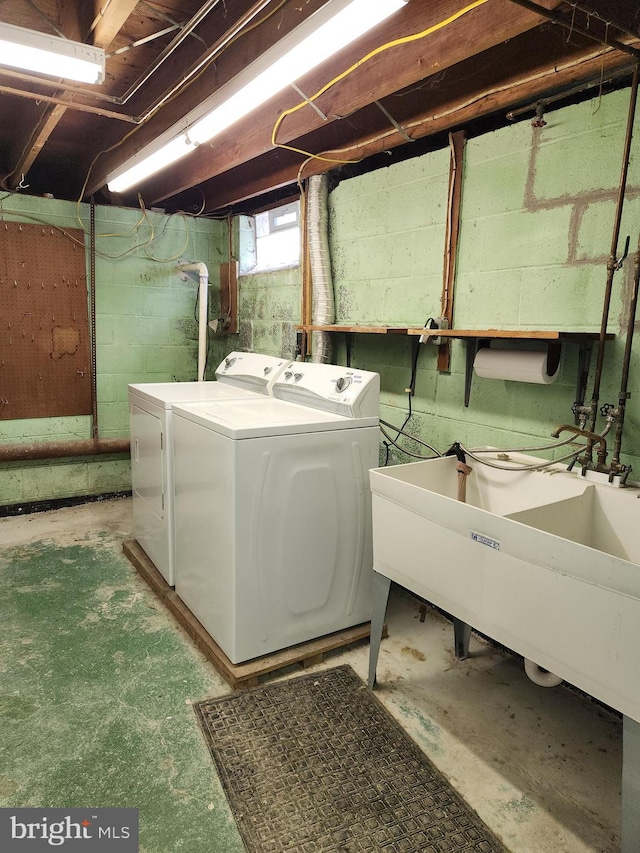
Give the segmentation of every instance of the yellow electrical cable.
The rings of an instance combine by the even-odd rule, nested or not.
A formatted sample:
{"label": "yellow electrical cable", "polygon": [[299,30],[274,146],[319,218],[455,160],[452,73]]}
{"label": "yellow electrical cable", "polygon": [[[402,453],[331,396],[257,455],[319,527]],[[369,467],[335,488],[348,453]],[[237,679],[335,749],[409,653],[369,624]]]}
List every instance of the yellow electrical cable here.
{"label": "yellow electrical cable", "polygon": [[442,21],[420,32],[393,40],[375,48],[343,72],[332,79],[313,95],[291,108],[282,112],[275,123],[272,133],[272,145],[315,159],[344,164],[354,163],[359,161],[334,159],[314,154],[292,146],[277,142],[276,137],[284,119],[318,98],[336,84],[348,76],[372,58],[391,48],[422,39],[444,28],[457,20],[469,12],[485,4],[489,0],[477,0]]}

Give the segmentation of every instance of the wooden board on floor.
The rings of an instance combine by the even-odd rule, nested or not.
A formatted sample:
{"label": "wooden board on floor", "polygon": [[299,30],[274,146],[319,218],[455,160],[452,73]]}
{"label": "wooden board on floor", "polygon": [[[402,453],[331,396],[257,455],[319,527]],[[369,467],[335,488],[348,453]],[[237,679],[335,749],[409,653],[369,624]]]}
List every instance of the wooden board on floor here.
{"label": "wooden board on floor", "polygon": [[136,540],[128,540],[123,543],[123,552],[142,577],[193,640],[200,651],[204,653],[227,682],[235,689],[256,686],[261,676],[297,663],[306,668],[321,662],[327,652],[368,638],[370,633],[370,622],[365,623],[240,664],[233,664],[201,624],[168,584]]}

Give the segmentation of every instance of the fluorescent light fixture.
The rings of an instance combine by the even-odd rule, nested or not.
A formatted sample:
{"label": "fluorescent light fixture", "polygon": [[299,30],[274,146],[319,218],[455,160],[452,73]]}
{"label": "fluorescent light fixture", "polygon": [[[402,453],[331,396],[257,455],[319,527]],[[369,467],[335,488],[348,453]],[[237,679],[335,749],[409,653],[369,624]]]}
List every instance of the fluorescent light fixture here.
{"label": "fluorescent light fixture", "polygon": [[4,23],[0,23],[0,65],[31,71],[59,78],[91,83],[103,83],[105,74],[105,52],[100,48]]}
{"label": "fluorescent light fixture", "polygon": [[107,181],[110,191],[122,192],[184,156],[199,145],[204,144],[267,101],[405,5],[408,0],[330,0],[325,5],[279,41],[201,104],[109,175]]}

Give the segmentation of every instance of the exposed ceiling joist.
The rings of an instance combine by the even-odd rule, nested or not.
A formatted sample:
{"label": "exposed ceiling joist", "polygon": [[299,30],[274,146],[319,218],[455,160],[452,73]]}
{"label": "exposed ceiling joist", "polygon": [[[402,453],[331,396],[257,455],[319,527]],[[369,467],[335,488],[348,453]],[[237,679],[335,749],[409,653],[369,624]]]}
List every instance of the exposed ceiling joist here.
{"label": "exposed ceiling joist", "polygon": [[[319,98],[317,104],[328,122],[309,106],[287,117],[278,134],[278,141],[288,144],[327,123],[349,115],[372,102],[426,78],[539,25],[543,18],[513,5],[509,0],[492,0],[449,26],[435,32],[423,39],[410,42],[377,55]],[[300,103],[300,96],[292,90],[254,113],[251,118],[241,122],[222,138],[194,153],[171,169],[169,174],[161,173],[142,189],[156,203],[238,165],[250,158],[260,156],[272,148],[272,130],[281,112]],[[437,6],[414,3],[407,7],[404,28],[407,33],[421,33],[461,8],[458,0],[450,0]],[[304,93],[313,94],[327,82],[327,69],[309,75],[298,84]],[[363,45],[344,53],[340,59],[340,71],[358,61],[363,55]],[[370,49],[378,46],[371,41]]]}
{"label": "exposed ceiling joist", "polygon": [[89,38],[95,46],[107,49],[123,26],[137,5],[138,0],[94,0],[91,4],[94,13],[91,27],[93,35]]}
{"label": "exposed ceiling joist", "polygon": [[[559,64],[557,55],[541,61],[535,71],[523,70],[515,74],[505,69],[516,69],[518,48],[511,49],[505,44],[503,52],[505,75],[488,85],[483,81],[479,59],[469,61],[469,78],[477,80],[476,88],[463,84],[448,90],[445,96],[438,98],[436,90],[432,89],[424,96],[422,110],[416,97],[413,107],[400,110],[401,97],[387,99],[386,105],[400,117],[400,123],[416,141],[500,112],[505,114],[514,107],[588,83],[596,85],[601,78],[624,71],[630,74],[632,67],[627,58],[612,50],[603,56],[594,49],[577,52],[572,59]],[[276,150],[267,153],[248,164],[223,173],[201,184],[198,193],[190,191],[172,198],[172,209],[212,211],[229,208],[272,190],[295,183],[300,175],[301,158],[287,151]],[[366,124],[366,133],[354,134],[358,113],[347,130],[343,130],[340,138],[344,146],[335,155],[360,160],[406,144],[405,135],[384,124]],[[311,159],[304,164],[303,178],[326,171],[332,166],[324,161]],[[315,145],[330,157],[334,152],[321,137],[321,130],[306,136],[304,142],[310,146]]]}
{"label": "exposed ceiling joist", "polygon": [[[80,0],[64,0],[60,10],[60,28],[70,40],[83,42],[88,31],[93,30],[92,42],[98,47],[107,49],[137,4],[138,0],[94,0],[90,3],[84,3]],[[15,163],[6,183],[14,188],[20,184],[23,175],[27,174],[66,112],[66,107],[60,104],[48,104],[43,101],[31,126],[25,125],[26,134],[21,140],[16,132],[16,149],[22,152]],[[58,93],[62,101],[69,97],[63,90]],[[94,11],[91,21],[87,24],[88,11]]]}
{"label": "exposed ceiling joist", "polygon": [[[110,50],[105,84],[82,92],[83,86],[0,69],[0,156],[5,188],[16,187],[24,174],[28,192],[50,192],[61,198],[77,199],[92,161],[98,156],[87,192],[102,203],[136,204],[139,191],[145,203],[197,212],[203,204],[208,214],[259,207],[292,190],[305,155],[284,150],[283,145],[351,161],[372,156],[416,140],[491,116],[533,104],[544,98],[629,67],[640,47],[640,7],[637,0],[523,0],[495,0],[487,0],[479,6],[469,0],[413,0],[380,26],[295,83],[300,91],[287,90],[199,149],[121,197],[104,190],[105,176],[185,116],[328,0],[39,0],[0,0],[0,21],[95,43]],[[316,98],[317,111],[303,101],[373,50],[398,38],[400,43],[368,60]],[[331,168],[352,175],[353,168],[311,158],[304,166],[303,176]],[[272,133],[281,114],[302,103],[301,108],[284,116],[273,146]],[[434,26],[428,37],[412,38]],[[545,19],[550,10],[556,22]]]}

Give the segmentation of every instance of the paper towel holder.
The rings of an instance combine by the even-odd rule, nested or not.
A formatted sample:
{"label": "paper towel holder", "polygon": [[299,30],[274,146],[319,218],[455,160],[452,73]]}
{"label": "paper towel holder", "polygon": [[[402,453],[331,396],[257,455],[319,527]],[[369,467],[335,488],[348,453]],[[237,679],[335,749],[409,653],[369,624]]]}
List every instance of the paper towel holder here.
{"label": "paper towel holder", "polygon": [[[491,343],[494,338],[473,338],[467,340],[467,350],[465,386],[465,406],[468,407],[469,403],[471,384],[476,356],[479,350],[484,349],[491,349]],[[549,376],[555,375],[559,367],[562,351],[562,344],[558,339],[545,341],[547,353],[546,366],[546,371]],[[526,342],[530,345],[531,339]]]}

